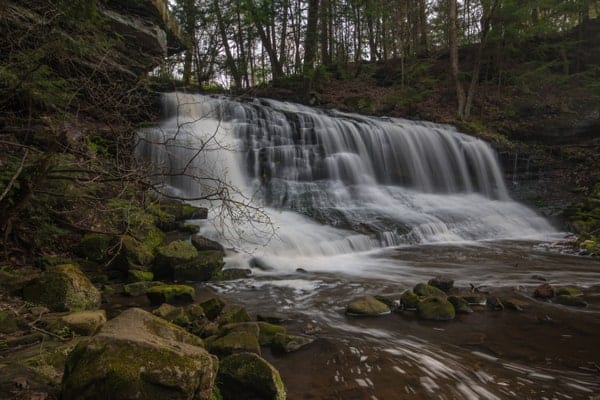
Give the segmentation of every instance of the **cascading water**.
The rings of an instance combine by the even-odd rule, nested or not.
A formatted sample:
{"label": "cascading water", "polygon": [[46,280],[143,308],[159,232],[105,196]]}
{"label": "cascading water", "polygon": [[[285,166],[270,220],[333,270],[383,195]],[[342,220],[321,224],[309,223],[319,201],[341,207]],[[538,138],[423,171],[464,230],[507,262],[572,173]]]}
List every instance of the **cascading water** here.
{"label": "cascading water", "polygon": [[[167,172],[167,189],[189,198],[200,198],[215,189],[212,180],[198,179],[194,176],[218,178],[264,208],[278,231],[266,248],[256,252],[258,256],[303,257],[336,255],[406,244],[501,239],[540,238],[553,233],[551,226],[534,212],[510,199],[494,152],[485,142],[458,132],[450,126],[388,118],[375,118],[333,111],[324,111],[298,105],[269,100],[238,101],[222,98],[168,93],[164,98],[168,118],[156,129],[145,130],[138,151],[139,158],[151,161],[155,172]],[[253,236],[251,229],[237,229],[235,237],[226,238],[238,248]],[[216,232],[204,226],[204,233],[215,236]],[[237,224],[241,221],[220,221],[226,224]]]}

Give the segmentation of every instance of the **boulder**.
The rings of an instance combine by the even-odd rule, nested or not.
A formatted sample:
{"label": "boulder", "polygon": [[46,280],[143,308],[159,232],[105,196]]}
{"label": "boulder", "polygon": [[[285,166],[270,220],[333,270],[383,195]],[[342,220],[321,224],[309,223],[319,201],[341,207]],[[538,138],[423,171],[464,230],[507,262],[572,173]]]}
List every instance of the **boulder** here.
{"label": "boulder", "polygon": [[62,322],[74,332],[81,335],[88,336],[92,335],[98,331],[107,322],[106,313],[104,310],[96,310],[94,311],[85,311],[73,313],[62,317]]}
{"label": "boulder", "polygon": [[111,257],[111,253],[116,250],[118,243],[117,239],[113,236],[109,235],[93,233],[85,234],[79,243],[74,249],[74,253],[80,257],[84,258],[84,259],[96,262],[102,262],[107,260]]}
{"label": "boulder", "polygon": [[473,311],[469,306],[467,301],[463,298],[456,296],[449,296],[447,299],[452,305],[454,307],[456,315],[457,314],[468,314],[473,312]]}
{"label": "boulder", "polygon": [[152,311],[152,314],[157,316],[170,322],[182,327],[187,327],[191,321],[189,317],[185,311],[183,307],[177,307],[167,303],[163,303],[156,309]]}
{"label": "boulder", "polygon": [[155,278],[153,272],[140,269],[129,269],[128,273],[130,280],[137,282],[140,281],[151,281]]}
{"label": "boulder", "polygon": [[566,295],[559,295],[555,298],[555,302],[562,305],[578,307],[587,307],[588,303],[580,296]]}
{"label": "boulder", "polygon": [[128,235],[123,235],[120,239],[120,250],[118,255],[112,263],[118,268],[125,271],[151,265],[154,257],[151,250],[147,244],[139,241]]}
{"label": "boulder", "polygon": [[404,292],[401,296],[400,300],[402,305],[404,309],[410,310],[412,309],[416,309],[419,302],[420,302],[420,298],[413,291],[409,289]]}
{"label": "boulder", "polygon": [[447,277],[437,276],[437,277],[430,279],[428,282],[429,285],[437,288],[447,293],[452,289],[455,281]]}
{"label": "boulder", "polygon": [[465,300],[469,305],[485,305],[486,303],[486,298],[484,294],[476,292],[464,292],[456,294],[456,296],[461,298]]}
{"label": "boulder", "polygon": [[191,262],[178,264],[173,266],[173,279],[177,281],[207,281],[220,272],[224,265],[223,256],[224,258],[224,253],[217,251],[204,251],[198,253],[198,256],[193,260]]}
{"label": "boulder", "polygon": [[273,366],[256,354],[252,353],[242,353],[232,355],[223,359],[220,366],[217,379],[217,383],[224,400],[237,400],[241,399],[250,400],[286,400],[286,394],[284,385],[278,372]]}
{"label": "boulder", "polygon": [[139,281],[141,282],[136,282],[124,285],[123,288],[123,293],[126,295],[135,297],[140,296],[146,295],[147,292],[150,288],[163,285],[159,282],[149,281]]}
{"label": "boulder", "polygon": [[421,301],[417,306],[417,311],[420,318],[428,320],[443,321],[455,319],[455,310],[452,304],[447,300],[441,297],[430,297]]}
{"label": "boulder", "polygon": [[446,293],[436,287],[423,283],[419,283],[413,288],[413,292],[420,297],[439,297],[446,298]]}
{"label": "boulder", "polygon": [[266,322],[259,321],[257,322],[259,329],[259,339],[260,345],[268,345],[272,343],[274,338],[278,334],[286,334],[286,329],[284,327]]}
{"label": "boulder", "polygon": [[191,262],[198,257],[198,251],[188,242],[182,240],[178,240],[157,248],[157,253],[154,261],[153,272],[158,279],[168,278],[169,279],[173,279],[173,270],[175,266]]}
{"label": "boulder", "polygon": [[224,308],[226,304],[223,299],[217,296],[208,299],[200,302],[199,304],[203,309],[207,318],[212,321],[216,319]]}
{"label": "boulder", "polygon": [[172,285],[160,284],[162,285],[153,286],[146,290],[146,294],[152,305],[159,305],[163,303],[178,304],[190,303],[194,301],[195,295],[195,290],[193,287],[185,285]]}
{"label": "boulder", "polygon": [[224,264],[223,259],[224,254],[220,251],[206,251],[198,252],[194,246],[190,243],[185,241],[174,241],[165,246],[158,247],[153,269],[153,272],[158,279],[169,279],[179,281],[207,281],[216,273],[221,270]]}
{"label": "boulder", "polygon": [[259,333],[259,329],[257,323],[236,323],[229,324],[221,328],[217,337],[206,338],[206,345],[210,352],[221,357],[227,356],[235,353],[250,352],[260,354]]}
{"label": "boulder", "polygon": [[549,284],[545,283],[538,286],[534,291],[533,296],[540,299],[549,299],[553,297],[554,297],[555,293],[554,288]]}
{"label": "boulder", "polygon": [[82,272],[78,266],[74,264],[64,264],[50,267],[37,279],[23,289],[23,296],[26,301],[46,306],[55,311],[79,311],[95,309],[99,307],[101,299],[101,293]]}
{"label": "boulder", "polygon": [[252,275],[252,271],[250,269],[232,268],[221,270],[213,274],[210,280],[213,281],[222,281],[244,279],[249,277]]}
{"label": "boulder", "polygon": [[399,310],[401,307],[401,303],[400,296],[394,295],[378,295],[374,296],[377,300],[385,304],[389,307],[391,311],[395,312]]}
{"label": "boulder", "polygon": [[309,337],[294,335],[283,333],[277,333],[274,337],[271,346],[272,350],[282,353],[288,353],[296,351],[312,343],[314,339]]}
{"label": "boulder", "polygon": [[238,305],[227,304],[223,308],[220,314],[217,319],[217,324],[222,325],[233,323],[247,322],[251,320],[246,310],[243,306]]}
{"label": "boulder", "polygon": [[355,299],[347,305],[346,310],[346,314],[352,316],[378,316],[390,314],[391,312],[390,308],[385,304],[378,300],[372,296],[366,296]]}
{"label": "boulder", "polygon": [[505,308],[516,311],[523,312],[525,309],[529,304],[529,303],[523,300],[515,298],[507,298],[505,297],[500,299]]}
{"label": "boulder", "polygon": [[85,399],[195,399],[210,400],[218,366],[216,358],[203,349],[201,339],[188,333],[182,329],[138,308],[130,308],[109,322],[90,340],[79,344],[68,357],[62,384],[62,400]]}
{"label": "boulder", "polygon": [[217,242],[200,235],[195,235],[191,237],[191,244],[199,251],[219,251],[223,252],[224,248],[221,244]]}

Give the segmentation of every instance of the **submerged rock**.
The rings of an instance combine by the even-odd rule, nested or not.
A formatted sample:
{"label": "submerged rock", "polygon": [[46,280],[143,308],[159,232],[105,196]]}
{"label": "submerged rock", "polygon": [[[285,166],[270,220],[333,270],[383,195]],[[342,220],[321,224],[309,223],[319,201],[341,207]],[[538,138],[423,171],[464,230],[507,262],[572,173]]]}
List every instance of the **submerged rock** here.
{"label": "submerged rock", "polygon": [[62,399],[112,399],[116,400],[143,399],[195,399],[210,400],[218,366],[216,358],[203,349],[201,339],[176,326],[140,309],[131,308],[107,323],[99,333],[86,342],[80,343],[70,355],[67,361],[62,386]]}
{"label": "submerged rock", "polygon": [[466,300],[463,298],[456,296],[451,295],[446,299],[453,305],[456,314],[468,314],[473,313],[473,311]]}
{"label": "submerged rock", "polygon": [[584,294],[578,288],[572,287],[562,287],[556,290],[556,295],[559,296],[565,295],[568,296],[581,296]]}
{"label": "submerged rock", "polygon": [[511,298],[502,298],[501,301],[507,309],[515,310],[516,311],[522,312],[526,309],[525,308],[530,304],[525,301],[519,299]]}
{"label": "submerged rock", "polygon": [[194,301],[195,295],[195,290],[193,287],[185,285],[163,285],[152,286],[145,292],[152,305],[159,305],[163,303],[177,304],[190,303]]}
{"label": "submerged rock", "polygon": [[452,289],[454,284],[454,280],[450,278],[446,277],[438,276],[434,278],[433,278],[428,281],[428,285],[435,287],[447,293],[448,292]]}
{"label": "submerged rock", "polygon": [[413,292],[417,295],[421,297],[437,297],[446,298],[446,293],[436,287],[423,283],[419,283],[414,287]]}
{"label": "submerged rock", "polygon": [[210,279],[212,281],[222,281],[244,279],[249,277],[252,275],[252,271],[250,269],[232,268],[221,270],[214,273]]}
{"label": "submerged rock", "polygon": [[218,372],[217,383],[224,400],[237,400],[241,399],[252,400],[286,400],[286,395],[285,388],[278,371],[270,364],[265,360],[256,354],[252,353],[240,353],[224,358],[222,361]]}
{"label": "submerged rock", "polygon": [[277,333],[274,337],[271,346],[272,350],[283,353],[288,353],[296,351],[312,343],[314,339],[309,337],[294,335],[283,333]]}
{"label": "submerged rock", "polygon": [[538,286],[534,291],[533,296],[540,299],[549,299],[553,297],[554,297],[555,293],[554,288],[549,284],[545,283]]}
{"label": "submerged rock", "polygon": [[80,311],[96,309],[100,306],[101,296],[100,292],[83,273],[77,265],[73,264],[64,264],[50,267],[37,279],[24,288],[23,292],[23,296],[25,300],[33,303],[45,305],[54,311]]}
{"label": "submerged rock", "polygon": [[559,295],[555,298],[555,302],[562,305],[578,307],[587,307],[588,303],[580,296],[568,295]]}
{"label": "submerged rock", "polygon": [[390,314],[391,312],[390,308],[385,304],[378,300],[372,296],[365,296],[354,300],[348,304],[346,310],[346,314],[352,316],[378,316]]}
{"label": "submerged rock", "polygon": [[455,318],[455,310],[452,304],[447,300],[441,297],[430,297],[421,301],[417,307],[418,316],[423,319],[440,321],[451,320]]}

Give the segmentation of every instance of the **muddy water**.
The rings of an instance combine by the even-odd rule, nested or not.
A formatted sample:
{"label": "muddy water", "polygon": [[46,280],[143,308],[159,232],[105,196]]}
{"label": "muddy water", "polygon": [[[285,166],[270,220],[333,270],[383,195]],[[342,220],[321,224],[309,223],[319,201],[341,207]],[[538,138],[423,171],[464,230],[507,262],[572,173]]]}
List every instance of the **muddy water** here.
{"label": "muddy water", "polygon": [[[330,268],[285,274],[255,271],[254,279],[217,284],[213,287],[227,298],[242,301],[253,313],[276,314],[283,319],[290,332],[312,336],[317,340],[307,347],[291,354],[273,354],[266,348],[263,355],[279,369],[286,383],[289,399],[588,399],[600,393],[600,260],[561,254],[555,248],[550,252],[547,245],[530,242],[484,242],[447,245],[426,245],[389,249],[355,257],[363,257],[367,266],[358,274],[332,273]],[[456,286],[475,286],[494,295],[519,299],[526,302],[523,312],[509,310],[494,311],[481,307],[450,322],[421,321],[410,311],[379,318],[351,318],[344,315],[344,305],[354,297],[366,294],[396,294],[438,274],[453,277]],[[589,306],[583,309],[563,306],[533,299],[531,293],[542,277],[555,286],[574,285],[583,289]]]}

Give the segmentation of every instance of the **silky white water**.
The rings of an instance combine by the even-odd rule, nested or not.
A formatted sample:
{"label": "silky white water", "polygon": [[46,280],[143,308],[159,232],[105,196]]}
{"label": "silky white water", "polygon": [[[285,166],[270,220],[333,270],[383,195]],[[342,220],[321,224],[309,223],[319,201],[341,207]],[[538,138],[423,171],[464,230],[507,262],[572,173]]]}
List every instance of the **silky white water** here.
{"label": "silky white water", "polygon": [[[237,250],[229,255],[228,266],[256,266],[264,270],[293,271],[297,268],[356,273],[374,272],[382,261],[360,256],[384,247],[426,243],[469,242],[486,240],[519,239],[547,240],[557,234],[549,223],[526,206],[510,200],[494,150],[485,142],[458,132],[450,126],[388,118],[374,118],[263,99],[238,101],[231,99],[173,93],[164,95],[166,117],[159,127],[141,131],[137,155],[157,175],[157,186],[161,191],[212,206],[211,223],[201,224],[202,233],[226,243]],[[224,204],[219,201],[224,197],[234,201]]]}

